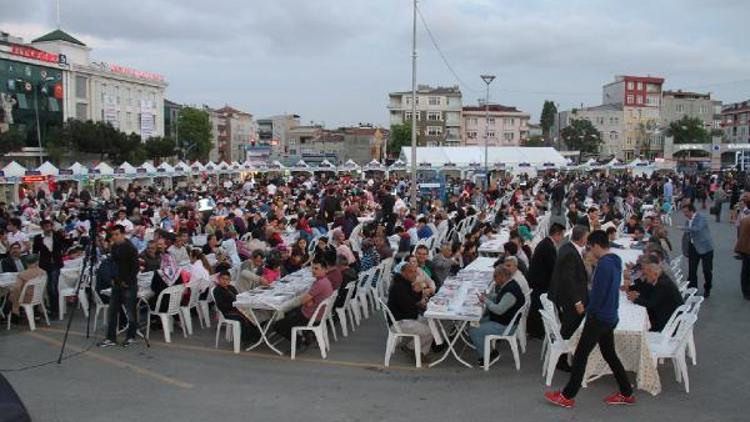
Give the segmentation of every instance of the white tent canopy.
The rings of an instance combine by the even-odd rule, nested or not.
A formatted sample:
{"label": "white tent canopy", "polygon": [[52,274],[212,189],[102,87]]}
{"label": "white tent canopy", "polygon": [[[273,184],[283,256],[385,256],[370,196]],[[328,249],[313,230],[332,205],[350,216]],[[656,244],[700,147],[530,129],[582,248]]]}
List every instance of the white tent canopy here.
{"label": "white tent canopy", "polygon": [[13,161],[7,165],[2,169],[5,177],[20,177],[25,175],[26,168],[21,165],[15,161]]}
{"label": "white tent canopy", "polygon": [[101,175],[112,175],[114,172],[113,168],[106,163],[102,162],[93,168],[96,170],[98,170]]}
{"label": "white tent canopy", "polygon": [[146,173],[151,174],[156,173],[156,169],[152,164],[148,162],[144,162],[139,168],[140,169],[145,169]]}
{"label": "white tent canopy", "polygon": [[59,175],[59,170],[53,164],[48,161],[45,161],[45,162],[35,170],[40,171],[42,175],[47,176],[51,175],[55,176]]}
{"label": "white tent canopy", "polygon": [[[338,168],[339,171],[352,171],[359,170],[360,166],[355,162],[351,159],[350,159]],[[380,164],[377,161],[376,162],[376,164]]]}
{"label": "white tent canopy", "polygon": [[200,161],[194,161],[190,166],[191,171],[194,173],[199,173],[203,171],[205,171],[205,167],[203,165]]}
{"label": "white tent canopy", "polygon": [[298,172],[307,172],[311,171],[311,167],[303,160],[301,159],[293,165],[290,169],[291,171]]}
{"label": "white tent canopy", "polygon": [[170,175],[174,173],[175,171],[174,167],[173,167],[169,164],[166,162],[162,162],[156,169],[157,173]]}
{"label": "white tent canopy", "polygon": [[316,170],[319,171],[336,171],[336,166],[326,159],[325,159],[317,166]]}
{"label": "white tent canopy", "polygon": [[119,169],[125,174],[135,174],[137,173],[136,168],[126,161],[125,161],[117,168]]}
{"label": "white tent canopy", "polygon": [[67,169],[70,170],[73,172],[73,175],[85,175],[88,173],[88,169],[84,166],[78,162],[76,162]]}
{"label": "white tent canopy", "polygon": [[[505,163],[508,168],[518,167],[520,163],[526,163],[533,167],[544,167],[544,165],[562,167],[566,166],[566,159],[553,148],[549,147],[489,147],[487,163],[491,167],[496,163]],[[441,167],[448,163],[452,163],[461,168],[477,167],[478,162],[483,167],[485,161],[484,148],[477,146],[468,146],[464,147],[417,147],[417,163],[430,163],[432,167]],[[402,147],[401,158],[407,167],[411,165],[411,147]]]}
{"label": "white tent canopy", "polygon": [[384,171],[387,169],[385,165],[382,164],[377,160],[374,159],[368,163],[364,168],[365,171]]}

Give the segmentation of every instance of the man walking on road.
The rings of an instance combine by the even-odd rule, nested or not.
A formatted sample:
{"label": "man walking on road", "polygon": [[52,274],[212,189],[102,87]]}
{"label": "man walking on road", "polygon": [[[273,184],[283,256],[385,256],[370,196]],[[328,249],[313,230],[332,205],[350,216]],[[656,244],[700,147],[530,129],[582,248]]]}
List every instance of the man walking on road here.
{"label": "man walking on road", "polygon": [[688,257],[688,275],[689,287],[698,287],[698,279],[697,272],[699,263],[702,267],[704,278],[704,297],[709,298],[712,286],[712,277],[714,248],[706,217],[701,214],[696,212],[695,206],[691,203],[687,203],[682,206],[683,213],[688,221],[684,229],[682,244],[684,256]]}

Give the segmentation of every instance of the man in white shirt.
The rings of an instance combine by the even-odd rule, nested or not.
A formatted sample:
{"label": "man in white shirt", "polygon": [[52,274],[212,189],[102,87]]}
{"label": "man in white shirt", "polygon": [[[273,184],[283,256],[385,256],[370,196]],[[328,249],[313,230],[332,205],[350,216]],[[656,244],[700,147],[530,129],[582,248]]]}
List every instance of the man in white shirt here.
{"label": "man in white shirt", "polygon": [[134,225],[127,217],[126,210],[118,210],[118,218],[115,222],[115,225],[122,225],[125,229],[126,237],[129,237],[132,233],[134,229]]}
{"label": "man in white shirt", "polygon": [[30,249],[31,245],[28,236],[20,230],[22,222],[17,218],[13,218],[8,221],[7,227],[7,243],[11,245],[18,242],[21,246],[21,253],[27,253]]}
{"label": "man in white shirt", "polygon": [[276,194],[277,188],[275,184],[271,183],[269,183],[266,187],[266,189],[267,191],[270,196],[274,196]]}
{"label": "man in white shirt", "polygon": [[172,257],[177,265],[181,267],[186,266],[190,264],[189,256],[186,245],[188,240],[188,233],[180,231],[177,235],[174,244],[169,247],[167,251]]}

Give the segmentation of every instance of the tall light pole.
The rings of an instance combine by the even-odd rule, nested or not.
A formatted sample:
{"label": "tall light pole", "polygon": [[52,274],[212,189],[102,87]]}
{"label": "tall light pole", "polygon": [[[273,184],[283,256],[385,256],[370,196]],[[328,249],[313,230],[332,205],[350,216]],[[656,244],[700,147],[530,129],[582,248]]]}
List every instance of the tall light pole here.
{"label": "tall light pole", "polygon": [[413,24],[412,55],[412,87],[411,104],[412,106],[411,117],[411,188],[410,197],[411,209],[416,211],[417,205],[417,162],[417,148],[416,125],[417,121],[416,116],[416,86],[417,76],[416,72],[417,58],[416,30],[417,18],[417,0],[413,0]]}
{"label": "tall light pole", "polygon": [[489,189],[490,177],[488,166],[488,162],[489,122],[489,88],[490,84],[494,81],[495,77],[494,75],[480,75],[481,79],[485,82],[486,86],[485,109],[485,142],[484,164],[486,180],[486,184],[485,189]]}

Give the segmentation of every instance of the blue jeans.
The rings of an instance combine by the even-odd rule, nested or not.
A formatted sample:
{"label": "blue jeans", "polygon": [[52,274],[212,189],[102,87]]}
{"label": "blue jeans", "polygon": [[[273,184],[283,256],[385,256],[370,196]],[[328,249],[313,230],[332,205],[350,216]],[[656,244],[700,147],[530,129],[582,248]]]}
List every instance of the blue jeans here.
{"label": "blue jeans", "polygon": [[469,327],[469,335],[475,348],[475,352],[479,359],[484,359],[484,338],[488,335],[501,335],[506,330],[506,326],[491,320],[483,318],[478,327]]}

